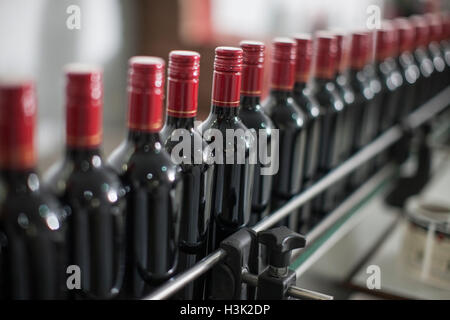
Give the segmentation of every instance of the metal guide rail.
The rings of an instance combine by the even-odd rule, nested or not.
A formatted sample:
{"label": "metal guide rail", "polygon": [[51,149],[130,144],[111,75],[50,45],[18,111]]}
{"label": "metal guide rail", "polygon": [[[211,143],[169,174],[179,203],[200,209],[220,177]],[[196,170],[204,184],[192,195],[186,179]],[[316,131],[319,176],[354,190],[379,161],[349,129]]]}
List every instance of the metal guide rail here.
{"label": "metal guide rail", "polygon": [[[251,228],[256,232],[267,230],[286,217],[292,212],[303,205],[371,159],[400,140],[404,134],[405,130],[413,130],[430,120],[450,105],[450,87],[447,88],[431,99],[405,118],[402,125],[398,124],[387,130],[372,142],[326,175],[316,183],[293,198],[283,206]],[[208,271],[226,256],[225,250],[219,248],[204,258],[189,269],[176,275],[143,299],[144,300],[158,300],[168,298],[189,283]],[[343,215],[343,208],[349,206],[366,193],[369,188],[373,188],[394,171],[392,167],[387,166],[369,180],[346,200],[331,214],[323,220],[313,229],[306,236],[308,243],[315,240]],[[304,264],[304,269],[311,264]]]}

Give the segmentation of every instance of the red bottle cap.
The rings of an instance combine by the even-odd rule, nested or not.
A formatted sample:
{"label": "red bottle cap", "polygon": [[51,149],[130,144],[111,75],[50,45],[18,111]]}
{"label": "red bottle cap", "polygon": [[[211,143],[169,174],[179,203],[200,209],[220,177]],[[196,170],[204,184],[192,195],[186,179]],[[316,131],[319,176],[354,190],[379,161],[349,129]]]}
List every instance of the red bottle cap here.
{"label": "red bottle cap", "polygon": [[129,60],[128,83],[128,129],[149,132],[159,132],[163,125],[163,112],[164,84],[164,73],[165,63],[163,59],[157,57],[143,56],[135,56]]}
{"label": "red bottle cap", "polygon": [[354,69],[359,70],[363,68],[366,64],[368,59],[369,49],[369,38],[367,33],[361,32],[357,32],[352,34],[351,48],[350,53],[351,67]]}
{"label": "red bottle cap", "polygon": [[264,63],[265,47],[264,43],[256,41],[250,41],[246,40],[240,42],[240,46],[243,51],[242,79],[241,91],[241,95],[250,96],[260,96],[262,89],[263,77]]}
{"label": "red bottle cap", "polygon": [[181,118],[190,118],[196,116],[198,103],[198,93],[200,66],[200,54],[192,51],[175,50],[177,51],[171,51],[169,55],[168,77],[167,98],[167,111],[169,116]]}
{"label": "red bottle cap", "polygon": [[301,83],[307,83],[309,79],[310,75],[313,49],[312,46],[312,37],[308,34],[299,34],[294,37],[297,45],[296,62],[296,69],[295,74],[296,82]]}
{"label": "red bottle cap", "polygon": [[102,100],[103,96],[102,79],[102,71],[98,67],[81,64],[70,64],[65,67],[66,83],[66,144],[71,147],[88,148],[98,147],[101,143],[102,139]]}
{"label": "red bottle cap", "polygon": [[429,40],[429,28],[425,20],[422,16],[416,15],[409,17],[409,20],[413,26],[415,31],[415,46],[416,48],[427,45]]}
{"label": "red bottle cap", "polygon": [[392,25],[388,24],[389,23],[384,23],[381,28],[376,31],[376,61],[382,61],[392,56],[394,51],[393,49],[396,44],[395,34]]}
{"label": "red bottle cap", "polygon": [[331,79],[335,77],[336,71],[337,42],[337,40],[335,36],[328,32],[320,31],[317,35],[316,41],[315,54],[315,77],[323,79]]}
{"label": "red bottle cap", "polygon": [[404,52],[413,51],[415,47],[416,32],[414,27],[408,19],[404,18],[398,18],[393,21],[394,30],[398,36],[398,43],[399,53]]}
{"label": "red bottle cap", "polygon": [[29,80],[18,79],[0,80],[0,168],[5,169],[21,170],[33,168],[36,163],[36,157],[34,147],[34,132],[37,109],[36,104],[35,90],[33,82]]}
{"label": "red bottle cap", "polygon": [[439,42],[442,36],[443,31],[441,22],[440,21],[439,15],[430,13],[429,14],[425,14],[424,17],[427,23],[428,23],[430,35],[429,33],[429,41],[432,42]]}
{"label": "red bottle cap", "polygon": [[229,107],[238,107],[240,102],[241,75],[243,59],[243,53],[242,49],[233,47],[217,47],[215,50],[214,73],[213,79],[212,98],[212,104],[216,106]]}
{"label": "red bottle cap", "polygon": [[276,90],[288,91],[292,90],[294,84],[295,76],[296,45],[295,41],[289,38],[275,38],[272,43],[272,52],[271,63],[272,67],[271,78],[271,89]]}
{"label": "red bottle cap", "polygon": [[350,63],[349,59],[350,55],[350,42],[351,38],[346,35],[345,33],[341,32],[332,32],[335,37],[337,42],[337,46],[336,61],[338,73],[342,73],[346,71],[348,68]]}

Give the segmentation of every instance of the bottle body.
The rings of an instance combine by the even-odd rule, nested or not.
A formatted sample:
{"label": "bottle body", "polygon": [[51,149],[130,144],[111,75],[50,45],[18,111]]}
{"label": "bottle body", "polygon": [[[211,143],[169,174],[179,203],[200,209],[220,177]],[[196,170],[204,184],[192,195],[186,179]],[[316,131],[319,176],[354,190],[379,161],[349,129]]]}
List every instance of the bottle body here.
{"label": "bottle body", "polygon": [[[272,147],[272,131],[276,127],[267,115],[266,115],[259,102],[259,97],[242,96],[239,117],[248,129],[255,129],[256,137],[255,143],[258,149],[258,153],[266,155],[270,154]],[[262,163],[259,158],[256,164],[255,163],[254,172],[253,193],[251,197],[252,201],[252,207],[249,226],[252,226],[264,218],[268,213],[272,188],[273,175],[269,174],[261,174],[265,167],[265,171],[270,165],[270,163]],[[263,130],[265,135],[260,135],[260,130]],[[277,161],[273,159],[275,155],[271,155],[272,161]],[[260,139],[265,139],[261,144]]]}
{"label": "bottle body", "polygon": [[173,164],[168,153],[163,149],[158,133],[130,132],[130,137],[109,157],[109,164],[119,175],[126,191],[127,212],[126,217],[126,245],[127,249],[123,293],[124,297],[140,298],[156,286],[167,280],[175,273],[178,261],[178,244],[180,225],[182,184],[179,167]]}
{"label": "bottle body", "polygon": [[[170,154],[179,142],[172,134],[178,129],[185,129],[189,134],[189,138],[191,151],[189,161],[187,161],[188,155],[183,155],[183,162],[179,164],[181,168],[181,178],[183,182],[183,191],[181,205],[180,231],[179,238],[179,259],[177,268],[177,272],[181,272],[192,267],[196,263],[207,255],[209,248],[208,240],[211,217],[211,213],[213,166],[207,162],[208,157],[206,147],[206,143],[200,134],[193,126],[193,119],[179,118],[169,117],[166,124],[161,133],[165,144],[166,151]],[[183,299],[204,299],[205,284],[204,277],[202,277],[184,287],[177,296]]]}
{"label": "bottle body", "polygon": [[119,292],[121,288],[125,263],[125,190],[116,174],[109,168],[105,166],[98,149],[84,150],[68,148],[63,162],[57,164],[50,169],[45,177],[46,184],[65,206],[68,211],[67,225],[68,223],[69,264],[79,266],[82,275],[81,280],[81,288],[75,291],[74,298],[89,299],[107,299],[115,297]]}

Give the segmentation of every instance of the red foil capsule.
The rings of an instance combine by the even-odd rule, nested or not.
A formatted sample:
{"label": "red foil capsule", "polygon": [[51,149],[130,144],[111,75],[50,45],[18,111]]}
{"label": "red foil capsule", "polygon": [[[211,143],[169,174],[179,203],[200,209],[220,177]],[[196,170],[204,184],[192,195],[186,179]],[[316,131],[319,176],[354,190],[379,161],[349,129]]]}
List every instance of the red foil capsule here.
{"label": "red foil capsule", "polygon": [[353,69],[359,70],[363,68],[366,64],[368,60],[369,48],[369,38],[367,33],[362,32],[352,33],[351,49],[350,52],[350,59],[351,63],[350,64]]}
{"label": "red foil capsule", "polygon": [[193,51],[175,50],[177,51],[171,51],[169,55],[168,77],[167,96],[167,112],[169,116],[181,118],[188,118],[195,117],[197,113],[198,99],[198,92],[200,68],[200,54]]}
{"label": "red foil capsule", "polygon": [[316,41],[315,54],[315,77],[322,79],[333,79],[336,73],[337,40],[335,36],[328,32],[321,31],[317,33]]}
{"label": "red foil capsule", "polygon": [[439,42],[441,38],[443,32],[442,25],[440,22],[439,16],[435,14],[430,13],[424,15],[424,18],[428,25],[429,29],[429,41],[432,42]]}
{"label": "red foil capsule", "polygon": [[410,16],[409,20],[413,26],[415,31],[415,46],[416,48],[428,45],[429,39],[429,34],[430,34],[428,25],[423,17],[418,15],[415,15],[411,17]]}
{"label": "red foil capsule", "polygon": [[8,80],[0,81],[0,169],[21,170],[33,168],[36,163],[36,157],[34,147],[34,135],[36,114],[37,112],[35,90],[33,82],[29,80],[20,80]]}
{"label": "red foil capsule", "polygon": [[312,39],[310,35],[306,34],[299,34],[294,37],[296,42],[296,46],[297,50],[296,54],[295,81],[299,83],[306,83],[309,81],[311,68],[313,50],[312,45]]}
{"label": "red foil capsule", "polygon": [[272,66],[271,77],[271,89],[275,90],[288,91],[292,90],[294,84],[295,78],[296,43],[294,40],[287,38],[275,38],[272,43],[272,53],[271,62]]}
{"label": "red foil capsule", "polygon": [[102,100],[103,96],[102,79],[102,70],[96,67],[80,64],[71,64],[65,67],[66,81],[66,143],[68,147],[83,148],[94,148],[99,146],[102,141],[102,113],[103,105]]}
{"label": "red foil capsule", "polygon": [[240,46],[243,51],[242,79],[241,90],[241,95],[250,96],[260,96],[262,91],[263,77],[264,65],[265,47],[264,43],[256,41],[252,41],[244,40],[246,41],[241,41]]}
{"label": "red foil capsule", "polygon": [[398,53],[406,52],[410,52],[414,50],[415,46],[415,29],[408,19],[403,18],[399,18],[394,20],[393,27],[394,25],[394,30],[397,34],[398,46]]}
{"label": "red foil capsule", "polygon": [[243,59],[243,53],[242,49],[233,47],[217,47],[215,50],[214,73],[213,77],[212,96],[212,104],[216,106],[229,107],[238,107],[240,102],[241,75]]}
{"label": "red foil capsule", "polygon": [[394,35],[392,24],[384,23],[381,28],[376,30],[376,51],[375,55],[377,61],[382,61],[392,56],[394,51],[393,49],[396,44],[395,33]]}
{"label": "red foil capsule", "polygon": [[157,57],[143,56],[135,56],[129,60],[128,83],[128,128],[132,130],[150,132],[159,132],[163,125],[163,112],[164,84],[164,73],[165,63],[163,59]]}
{"label": "red foil capsule", "polygon": [[339,73],[343,73],[348,69],[350,62],[349,57],[350,59],[350,42],[351,38],[346,35],[345,33],[341,32],[332,32],[335,37],[337,42],[337,46],[336,59],[337,70]]}

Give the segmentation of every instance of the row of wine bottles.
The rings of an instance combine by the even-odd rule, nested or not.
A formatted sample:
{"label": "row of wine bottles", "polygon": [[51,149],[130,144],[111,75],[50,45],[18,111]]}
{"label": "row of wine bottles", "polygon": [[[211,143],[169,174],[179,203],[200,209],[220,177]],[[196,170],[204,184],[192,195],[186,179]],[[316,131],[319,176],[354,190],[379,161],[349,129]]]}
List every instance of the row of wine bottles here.
{"label": "row of wine bottles", "polygon": [[[272,43],[270,95],[260,103],[266,45],[256,41],[242,41],[240,47],[217,47],[215,53],[211,113],[199,127],[195,126],[200,63],[200,55],[192,51],[172,51],[169,56],[166,107],[164,116],[165,61],[161,58],[139,56],[129,59],[128,84],[128,135],[106,161],[102,158],[102,72],[98,67],[72,63],[66,67],[66,148],[64,158],[46,173],[42,182],[37,173],[34,140],[36,101],[33,80],[11,79],[0,83],[0,298],[66,298],[85,299],[140,298],[179,272],[187,269],[218,247],[221,241],[239,229],[255,224],[322,177],[450,83],[450,21],[447,15],[431,14],[387,21],[374,32],[365,30],[347,35],[341,32],[321,31],[313,39],[308,35],[274,39]],[[385,152],[350,176],[329,189],[282,223],[297,231],[309,229],[389,158]],[[270,157],[279,164],[275,174],[260,174],[271,163],[250,162],[250,147],[260,139],[263,132],[268,142],[260,153],[278,151]],[[215,281],[205,276],[192,282],[177,294],[177,298],[210,298]],[[211,128],[226,135],[227,130],[256,129],[254,136],[239,136],[212,152],[207,147],[216,142],[214,137],[203,135]],[[171,155],[177,148],[176,129],[185,129],[189,136],[191,152],[182,153],[183,163],[175,164]],[[219,153],[225,158],[243,161],[219,163],[208,161]],[[199,153],[202,161],[192,159]]]}

